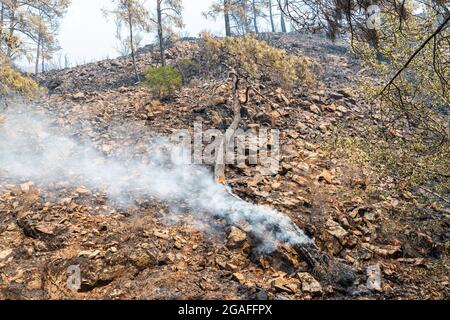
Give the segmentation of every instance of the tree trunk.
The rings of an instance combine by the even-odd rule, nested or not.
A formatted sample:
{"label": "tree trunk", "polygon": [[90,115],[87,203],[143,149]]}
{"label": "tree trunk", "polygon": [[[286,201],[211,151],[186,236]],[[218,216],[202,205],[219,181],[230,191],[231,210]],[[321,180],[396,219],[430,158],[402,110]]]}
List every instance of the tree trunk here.
{"label": "tree trunk", "polygon": [[45,53],[44,47],[44,43],[42,43],[42,50],[41,48],[42,54],[41,53],[42,58],[41,61],[42,59],[41,69],[41,73],[44,73],[45,71],[45,57],[44,53]]}
{"label": "tree trunk", "polygon": [[40,53],[41,45],[41,36],[39,33],[37,44],[36,54],[35,69],[35,74],[37,75],[39,72]]}
{"label": "tree trunk", "polygon": [[233,79],[233,96],[232,107],[234,115],[232,123],[226,131],[221,143],[219,150],[217,151],[215,165],[215,178],[216,182],[224,183],[225,181],[226,153],[227,147],[234,137],[237,130],[241,121],[241,105],[239,100],[238,85],[239,80],[237,75],[233,73],[232,75]]}
{"label": "tree trunk", "polygon": [[158,36],[160,51],[161,66],[166,66],[165,52],[164,39],[162,21],[162,15],[161,0],[157,0],[157,12],[158,32]]}
{"label": "tree trunk", "polygon": [[244,26],[244,32],[245,34],[248,33],[250,28],[249,27],[248,10],[247,1],[242,1],[243,22]]}
{"label": "tree trunk", "polygon": [[129,26],[130,42],[130,46],[133,64],[135,75],[137,82],[140,82],[140,79],[139,74],[137,68],[135,54],[134,42],[133,33],[132,13],[131,3],[132,2],[128,2],[128,22]]}
{"label": "tree trunk", "polygon": [[281,12],[281,30],[284,34],[285,33],[287,32],[286,27],[284,16],[283,12],[282,14]]}
{"label": "tree trunk", "polygon": [[230,22],[229,7],[230,3],[229,0],[224,0],[224,13],[225,25],[226,37],[231,36],[231,29]]}
{"label": "tree trunk", "polygon": [[258,35],[259,31],[257,23],[257,12],[256,5],[255,1],[257,0],[252,0],[253,19],[254,27],[255,31]]}
{"label": "tree trunk", "polygon": [[[286,33],[287,32],[285,20],[283,10],[279,10],[281,11],[280,17],[281,21],[281,29],[283,33]],[[286,6],[286,1],[285,3],[285,8]],[[281,2],[280,5],[281,7]]]}
{"label": "tree trunk", "polygon": [[0,17],[0,32],[4,31],[3,30],[4,24],[4,12],[5,12],[4,8],[4,4],[2,3],[1,2]]}
{"label": "tree trunk", "polygon": [[13,45],[11,41],[12,41],[14,34],[15,12],[14,14],[14,12],[12,9],[10,15],[9,30],[8,41],[9,41],[8,45],[7,54],[8,59],[11,59],[12,57],[13,52],[12,51],[13,48],[12,47]]}
{"label": "tree trunk", "polygon": [[276,32],[274,20],[273,15],[273,9],[272,2],[273,1],[269,0],[269,10],[270,20],[272,32]]}

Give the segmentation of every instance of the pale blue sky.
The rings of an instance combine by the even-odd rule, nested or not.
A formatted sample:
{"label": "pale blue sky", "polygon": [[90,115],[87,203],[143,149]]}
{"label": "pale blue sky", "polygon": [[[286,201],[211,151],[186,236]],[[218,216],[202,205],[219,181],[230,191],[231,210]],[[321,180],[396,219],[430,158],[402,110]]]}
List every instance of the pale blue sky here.
{"label": "pale blue sky", "polygon": [[[104,17],[100,9],[111,7],[111,0],[72,0],[72,4],[62,22],[59,37],[60,44],[62,48],[62,55],[67,54],[73,64],[98,60],[108,57],[112,58],[119,55],[116,49],[118,41],[115,37],[116,26],[113,19]],[[213,0],[183,0],[184,4],[184,18],[185,28],[182,33],[196,36],[203,31],[209,31],[215,33],[222,33],[223,25],[222,19],[213,20],[204,18],[201,13],[208,9]],[[147,37],[142,43],[146,44],[154,39]],[[154,1],[148,0],[149,6]]]}
{"label": "pale blue sky", "polygon": [[[102,9],[112,8],[113,4],[111,0],[72,0],[72,4],[69,8],[67,13],[62,20],[58,37],[62,50],[54,55],[54,64],[58,66],[58,59],[63,67],[64,65],[64,56],[68,56],[71,66],[101,60],[107,58],[113,58],[120,55],[118,51],[119,42],[116,38],[116,25],[112,17],[107,18],[103,14]],[[211,18],[206,19],[202,13],[208,10],[211,5],[215,0],[183,0],[184,8],[183,16],[185,27],[180,33],[183,36],[198,36],[202,31],[207,31],[217,35],[223,35],[224,26],[223,17],[218,17],[216,21]],[[25,71],[34,71],[34,66],[33,60],[28,61],[24,58],[17,62]],[[155,35],[143,35],[142,45],[148,44],[155,41]],[[269,22],[260,20],[260,31],[268,31],[269,27]],[[279,18],[275,9],[277,29],[280,29]],[[153,6],[154,0],[145,0],[149,7]]]}

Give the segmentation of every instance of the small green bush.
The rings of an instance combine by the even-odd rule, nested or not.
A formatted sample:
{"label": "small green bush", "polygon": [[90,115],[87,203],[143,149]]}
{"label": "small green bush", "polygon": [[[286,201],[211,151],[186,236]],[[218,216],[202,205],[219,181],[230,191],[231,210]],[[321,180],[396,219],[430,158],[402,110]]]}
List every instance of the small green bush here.
{"label": "small green bush", "polygon": [[2,97],[10,94],[17,93],[21,94],[25,96],[31,96],[37,93],[39,88],[36,82],[29,78],[23,75],[9,64],[6,59],[0,56],[0,102]]}
{"label": "small green bush", "polygon": [[170,66],[166,66],[162,67],[156,67],[158,68],[150,67],[147,72],[146,82],[159,97],[164,97],[171,96],[177,88],[179,88],[182,84],[182,77],[180,73],[174,68]]}

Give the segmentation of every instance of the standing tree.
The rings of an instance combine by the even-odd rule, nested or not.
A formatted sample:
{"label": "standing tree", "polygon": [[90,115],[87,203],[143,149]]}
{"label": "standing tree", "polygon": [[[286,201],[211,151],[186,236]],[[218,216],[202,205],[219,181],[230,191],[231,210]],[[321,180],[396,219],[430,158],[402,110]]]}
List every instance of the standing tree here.
{"label": "standing tree", "polygon": [[258,9],[259,5],[257,0],[219,0],[214,2],[208,11],[203,14],[207,17],[211,17],[215,20],[219,15],[223,15],[225,20],[225,30],[226,36],[231,36],[234,28],[236,34],[245,34],[251,31],[252,24],[255,29],[258,29],[256,19],[253,19],[252,13],[257,15],[259,10],[253,10],[253,8]]}
{"label": "standing tree", "polygon": [[207,17],[211,17],[215,19],[220,15],[224,15],[225,27],[225,32],[226,36],[231,36],[233,28],[237,34],[245,34],[251,32],[259,33],[260,29],[258,25],[258,19],[264,16],[263,12],[265,7],[267,7],[267,0],[221,0],[215,2],[208,11],[203,14]]}
{"label": "standing tree", "polygon": [[268,0],[269,14],[270,22],[271,26],[271,30],[272,32],[276,32],[274,18],[273,9],[273,5],[272,0]]}
{"label": "standing tree", "polygon": [[252,0],[252,7],[253,21],[254,29],[255,33],[259,33],[258,22],[259,9],[257,8],[257,4],[256,0]]}
{"label": "standing tree", "polygon": [[42,72],[45,71],[45,61],[51,60],[53,56],[53,53],[59,50],[58,40],[56,36],[59,28],[60,20],[65,13],[70,3],[68,0],[49,0],[46,2],[42,2],[40,7],[37,7],[30,10],[29,19],[30,34],[32,35],[32,38],[36,44],[35,67],[35,73],[39,73],[39,65],[40,63]]}
{"label": "standing tree", "polygon": [[103,9],[105,16],[113,15],[116,20],[117,28],[117,39],[122,40],[121,34],[122,26],[126,25],[128,32],[128,36],[125,41],[129,43],[135,76],[138,82],[141,80],[139,74],[136,62],[136,56],[135,52],[136,48],[135,43],[135,29],[145,30],[149,31],[149,25],[147,21],[149,14],[142,0],[113,0],[116,7],[112,10]]}
{"label": "standing tree", "polygon": [[178,28],[183,28],[182,10],[183,12],[182,0],[156,0],[155,14],[149,19],[157,31],[157,36],[159,44],[161,65],[166,66],[165,50],[166,46],[167,35],[173,34],[173,27]]}
{"label": "standing tree", "polygon": [[43,73],[45,70],[46,61],[49,61],[53,59],[55,53],[61,49],[58,41],[57,36],[59,29],[61,20],[70,5],[70,0],[48,0],[48,7],[40,8],[38,11],[44,22],[47,27],[47,32],[41,36],[41,69]]}
{"label": "standing tree", "polygon": [[38,1],[26,0],[22,1],[14,0],[4,0],[2,3],[0,19],[1,17],[2,40],[0,44],[0,49],[3,51],[6,47],[6,54],[9,60],[11,60],[21,54],[28,54],[30,49],[26,45],[25,39],[29,39],[36,44],[36,66],[38,66],[40,59],[45,56],[41,53],[44,47],[56,49],[56,36],[60,20],[66,12],[71,0],[44,0]]}
{"label": "standing tree", "polygon": [[[266,43],[258,40],[249,34],[242,37],[228,37],[222,40],[206,34],[204,39],[206,50],[205,55],[209,64],[226,71],[224,81],[228,82],[231,80],[231,89],[232,95],[230,107],[234,115],[232,123],[227,129],[219,150],[216,155],[215,174],[216,181],[223,182],[225,178],[225,165],[222,157],[235,136],[237,130],[241,123],[242,104],[249,102],[251,90],[258,95],[262,95],[258,90],[263,83],[288,88],[292,87],[297,82],[303,84],[311,80],[307,60],[300,56],[289,55],[283,50],[272,47]],[[239,97],[244,91],[246,95],[246,101],[242,102]]]}
{"label": "standing tree", "polygon": [[1,56],[4,52],[4,45],[6,44],[5,21],[6,10],[7,10],[6,6],[2,1],[0,4],[0,54]]}
{"label": "standing tree", "polygon": [[210,18],[216,19],[219,15],[223,14],[224,18],[225,28],[225,34],[227,37],[232,35],[231,19],[233,14],[234,8],[233,0],[217,0],[210,6],[209,11],[202,13],[206,17],[212,17]]}
{"label": "standing tree", "polygon": [[3,38],[3,35],[5,19],[6,11],[7,9],[5,3],[2,1],[0,4],[0,42]]}
{"label": "standing tree", "polygon": [[4,36],[3,38],[6,49],[6,55],[9,61],[20,51],[21,43],[20,39],[16,35],[16,31],[22,32],[24,25],[23,12],[27,8],[29,3],[27,1],[21,2],[17,0],[3,0],[2,3],[2,25],[4,25]]}
{"label": "standing tree", "polygon": [[249,5],[248,0],[242,0],[238,1],[239,5],[236,14],[237,25],[240,31],[240,34],[245,34],[250,32],[251,21],[252,19],[250,15]]}
{"label": "standing tree", "polygon": [[39,66],[41,59],[42,50],[44,45],[45,39],[46,37],[50,42],[50,35],[48,30],[48,26],[46,25],[41,12],[39,12],[39,15],[35,15],[30,17],[29,21],[32,34],[33,32],[33,39],[36,43],[35,66],[35,74],[37,75],[39,71]]}
{"label": "standing tree", "polygon": [[224,0],[223,3],[223,11],[224,15],[225,23],[226,36],[231,36],[231,32],[230,17],[230,0]]}
{"label": "standing tree", "polygon": [[280,11],[281,11],[280,18],[281,29],[283,33],[286,33],[287,31],[285,17],[285,13],[286,7],[288,4],[287,0],[278,0]]}

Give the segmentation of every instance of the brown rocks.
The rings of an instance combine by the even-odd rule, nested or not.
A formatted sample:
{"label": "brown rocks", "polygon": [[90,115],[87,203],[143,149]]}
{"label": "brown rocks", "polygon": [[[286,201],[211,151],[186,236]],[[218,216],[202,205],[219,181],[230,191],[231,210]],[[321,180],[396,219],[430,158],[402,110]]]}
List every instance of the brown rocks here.
{"label": "brown rocks", "polygon": [[300,280],[301,284],[301,288],[304,293],[306,293],[314,295],[320,295],[324,292],[323,291],[321,284],[313,277],[308,273],[300,273],[297,275]]}
{"label": "brown rocks", "polygon": [[29,192],[31,187],[35,185],[34,184],[33,182],[26,182],[28,183],[24,183],[20,185],[20,188],[23,193],[27,193]]}
{"label": "brown rocks", "polygon": [[320,108],[315,104],[314,104],[310,106],[309,109],[311,112],[317,115],[321,115],[322,112]]}
{"label": "brown rocks", "polygon": [[334,182],[334,176],[331,172],[327,170],[323,170],[321,174],[318,177],[318,181],[321,182],[325,182],[329,184],[333,184]]}
{"label": "brown rocks", "polygon": [[346,114],[350,111],[349,110],[348,108],[341,105],[337,106],[336,110],[342,113],[342,114]]}
{"label": "brown rocks", "polygon": [[367,268],[367,288],[370,290],[378,292],[382,292],[382,288],[381,279],[382,275],[381,272],[381,268],[379,264],[375,264],[377,265],[372,265]]}
{"label": "brown rocks", "polygon": [[54,235],[55,226],[53,224],[49,223],[40,223],[35,226],[35,230],[44,235]]}
{"label": "brown rocks", "polygon": [[72,97],[73,100],[81,100],[85,98],[85,94],[83,92],[79,92],[75,94]]}
{"label": "brown rocks", "polygon": [[295,174],[292,178],[293,181],[297,183],[300,187],[307,187],[309,185],[309,181],[303,177],[296,175]]}
{"label": "brown rocks", "polygon": [[217,127],[222,125],[223,121],[222,117],[220,116],[218,112],[214,111],[213,113],[212,111],[211,120],[212,124]]}
{"label": "brown rocks", "polygon": [[92,193],[86,188],[84,187],[79,187],[74,191],[79,195],[88,195]]}
{"label": "brown rocks", "polygon": [[155,230],[153,233],[156,237],[161,239],[168,240],[172,237],[166,232],[162,232],[158,230]]}
{"label": "brown rocks", "polygon": [[290,294],[294,294],[298,292],[299,288],[299,282],[294,279],[288,279],[281,277],[272,281],[271,286],[278,292],[284,292]]}
{"label": "brown rocks", "polygon": [[99,250],[83,250],[85,251],[80,251],[78,255],[80,257],[86,257],[90,259],[94,259],[100,255],[101,253],[101,251]]}
{"label": "brown rocks", "polygon": [[2,262],[9,258],[12,254],[13,253],[13,249],[5,249],[7,250],[0,251],[0,262]]}
{"label": "brown rocks", "polygon": [[344,99],[344,96],[342,94],[338,93],[331,93],[330,96],[331,99],[336,100],[340,100]]}
{"label": "brown rocks", "polygon": [[330,219],[326,222],[327,232],[338,239],[342,243],[343,243],[345,238],[348,234],[348,232],[343,228],[342,228],[340,224]]}
{"label": "brown rocks", "polygon": [[240,229],[239,229],[234,226],[230,228],[230,230],[227,241],[227,245],[232,248],[238,248],[243,246],[247,239],[247,234]]}
{"label": "brown rocks", "polygon": [[234,273],[233,274],[233,279],[243,285],[245,284],[246,278],[242,273],[238,272]]}
{"label": "brown rocks", "polygon": [[[150,197],[136,201],[112,214],[101,191],[79,186],[41,186],[43,195],[30,202],[25,200],[36,188],[30,183],[9,187],[7,182],[0,182],[0,278],[9,273],[0,287],[0,297],[13,298],[12,293],[25,297],[33,297],[31,291],[38,291],[53,299],[81,298],[86,299],[122,298],[127,299],[196,299],[249,299],[257,287],[268,291],[270,296],[297,299],[322,298],[325,290],[333,298],[353,298],[340,292],[334,296],[309,273],[297,273],[309,269],[296,253],[282,254],[282,259],[275,261],[246,248],[251,244],[242,226],[230,228],[224,247],[223,230],[228,228],[220,219],[210,218],[198,222],[199,213],[181,203],[168,206]],[[375,215],[364,207],[368,202],[361,187],[357,191],[364,200],[356,201],[348,186],[341,159],[329,158],[324,151],[323,136],[331,133],[340,116],[355,117],[357,107],[350,104],[350,94],[335,89],[346,85],[329,78],[324,91],[313,88],[282,91],[269,87],[259,89],[276,103],[272,104],[254,95],[246,106],[249,116],[243,118],[243,127],[254,129],[267,127],[281,129],[282,162],[279,175],[258,176],[258,165],[229,166],[227,177],[236,194],[250,203],[269,206],[288,216],[316,240],[321,249],[359,268],[379,262],[385,272],[386,263],[392,262],[391,276],[395,274],[395,281],[387,277],[379,286],[379,268],[367,268],[370,292],[362,294],[362,299],[380,295],[380,287],[395,286],[395,297],[405,297],[415,290],[427,292],[426,285],[416,285],[414,272],[422,267],[408,269],[408,278],[403,277],[401,265],[413,266],[406,260],[395,260],[401,254],[401,244],[390,241],[389,230],[384,230],[388,237],[380,239],[378,234],[385,212]],[[189,128],[194,119],[201,119],[208,126],[220,127],[230,122],[230,111],[224,104],[229,101],[230,87],[224,84],[211,99],[209,94],[218,83],[202,78],[188,87],[183,87],[171,101],[156,101],[144,86],[134,86],[132,67],[128,58],[88,66],[82,71],[75,67],[70,76],[64,71],[58,72],[63,82],[58,89],[70,94],[55,94],[49,98],[51,110],[58,114],[58,125],[86,139],[93,139],[100,149],[113,156],[123,144],[140,160],[146,152],[146,139],[154,135],[168,136],[175,130]],[[79,265],[83,274],[90,272],[94,275],[83,286],[82,292],[67,294],[50,285],[51,280],[64,289],[67,278],[67,265]],[[139,70],[143,72],[148,65],[153,48],[149,47],[138,55]],[[126,125],[125,133],[115,136],[111,124],[115,122]],[[188,46],[181,50],[173,50],[168,56],[176,58],[191,51]],[[28,277],[28,270],[38,270],[44,281]],[[297,35],[287,42],[285,36],[279,36],[280,41],[288,46],[299,39]],[[211,226],[220,232],[204,231],[203,226]],[[318,77],[333,70],[317,71]],[[28,223],[16,224],[16,217]],[[14,276],[18,281],[8,285]],[[378,243],[394,243],[389,247]],[[315,54],[317,48],[312,46],[311,53]],[[337,73],[347,72],[338,67]],[[176,224],[170,218],[176,216]]]}
{"label": "brown rocks", "polygon": [[351,96],[351,95],[347,90],[341,89],[337,91],[337,93],[345,97],[346,98],[350,98]]}

